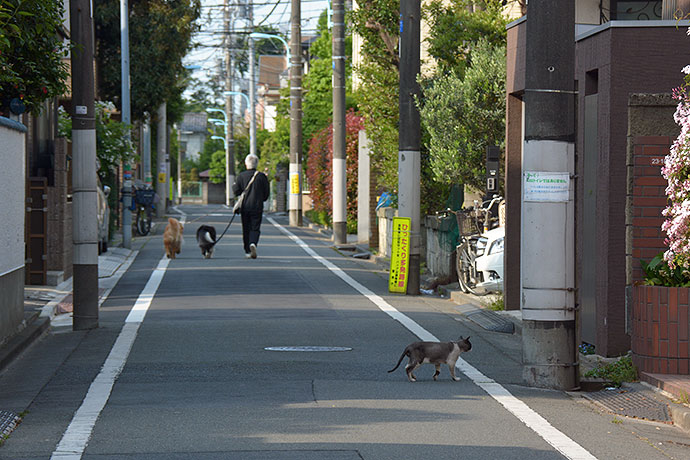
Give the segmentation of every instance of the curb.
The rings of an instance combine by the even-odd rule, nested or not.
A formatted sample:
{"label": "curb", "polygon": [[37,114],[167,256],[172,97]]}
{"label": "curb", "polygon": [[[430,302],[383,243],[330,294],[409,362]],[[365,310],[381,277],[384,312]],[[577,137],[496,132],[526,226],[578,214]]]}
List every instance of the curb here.
{"label": "curb", "polygon": [[[513,324],[514,329],[513,334],[522,335],[522,319],[510,311],[494,311],[488,309],[488,302],[483,302],[479,299],[484,299],[489,297],[480,297],[471,295],[454,288],[454,285],[444,285],[437,288],[440,294],[448,298],[459,306],[472,306],[473,308],[461,314],[471,319],[470,314],[476,313],[476,310],[480,310],[482,318],[491,323],[496,323],[495,326],[507,330],[504,322],[509,322]],[[487,330],[496,331],[492,328],[488,329],[481,324],[477,322]]]}
{"label": "curb", "polygon": [[668,405],[674,425],[680,428],[690,434],[690,407],[678,402],[679,396],[676,392],[683,391],[671,386],[669,389],[669,385],[641,371],[640,376],[640,383],[661,395],[668,400]]}
{"label": "curb", "polygon": [[50,319],[45,317],[40,317],[38,312],[36,312],[26,319],[28,324],[25,328],[6,343],[0,350],[0,370],[2,370],[7,366],[23,351],[27,348],[47,330],[50,325]]}

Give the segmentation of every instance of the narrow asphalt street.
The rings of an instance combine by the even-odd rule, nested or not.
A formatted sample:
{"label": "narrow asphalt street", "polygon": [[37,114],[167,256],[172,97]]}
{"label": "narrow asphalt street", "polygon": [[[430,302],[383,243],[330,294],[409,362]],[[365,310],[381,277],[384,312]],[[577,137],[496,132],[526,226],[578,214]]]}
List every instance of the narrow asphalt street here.
{"label": "narrow asphalt street", "polygon": [[[459,313],[454,302],[439,297],[390,295],[386,271],[371,261],[353,259],[334,250],[326,237],[310,229],[289,227],[285,215],[265,215],[256,260],[244,258],[241,241],[241,226],[237,218],[217,247],[213,259],[203,259],[194,239],[198,224],[214,225],[220,234],[231,216],[229,211],[216,207],[183,206],[185,243],[177,260],[164,259],[161,223],[149,237],[137,238],[138,254],[101,306],[99,329],[74,333],[69,326],[54,326],[0,374],[0,408],[22,413],[23,421],[0,448],[0,459],[176,460],[181,459],[317,460],[488,459],[690,459],[690,436],[672,425],[615,417],[576,395],[524,387],[521,378],[521,336],[486,331]],[[453,382],[445,366],[437,382],[432,380],[433,365],[421,366],[416,384],[406,381],[404,366],[389,374],[407,344],[422,339],[452,340],[470,335],[473,348],[458,361],[460,382]],[[331,347],[335,350],[286,351],[285,347]]]}

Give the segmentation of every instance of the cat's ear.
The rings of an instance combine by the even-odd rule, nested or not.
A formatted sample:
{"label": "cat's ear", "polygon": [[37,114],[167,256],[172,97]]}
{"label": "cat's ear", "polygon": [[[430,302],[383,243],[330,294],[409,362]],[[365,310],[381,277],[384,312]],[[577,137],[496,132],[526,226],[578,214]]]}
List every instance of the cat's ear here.
{"label": "cat's ear", "polygon": [[469,341],[470,337],[469,335],[466,339],[463,340],[468,341]]}

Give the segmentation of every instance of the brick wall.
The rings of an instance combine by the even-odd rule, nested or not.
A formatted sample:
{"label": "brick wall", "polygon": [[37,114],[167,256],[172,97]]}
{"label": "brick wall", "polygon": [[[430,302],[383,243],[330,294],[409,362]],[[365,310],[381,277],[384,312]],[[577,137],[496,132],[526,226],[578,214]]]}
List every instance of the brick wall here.
{"label": "brick wall", "polygon": [[661,213],[667,204],[667,198],[665,194],[666,181],[661,174],[661,168],[665,157],[668,153],[671,140],[668,136],[640,136],[632,138],[632,161],[628,168],[633,172],[629,177],[628,196],[629,209],[626,219],[626,224],[628,247],[626,251],[628,270],[628,285],[645,279],[640,264],[640,259],[648,261],[660,252],[668,248],[664,242],[666,235],[661,229],[664,218]]}
{"label": "brick wall", "polygon": [[690,374],[690,348],[689,295],[690,289],[640,285],[635,287],[634,300],[632,346],[633,356],[633,361],[640,372],[667,374]]}

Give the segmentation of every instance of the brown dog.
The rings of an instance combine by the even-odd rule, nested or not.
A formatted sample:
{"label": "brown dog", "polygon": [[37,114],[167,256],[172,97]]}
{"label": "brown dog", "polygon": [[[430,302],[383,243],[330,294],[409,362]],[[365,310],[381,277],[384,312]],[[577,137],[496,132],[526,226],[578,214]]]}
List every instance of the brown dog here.
{"label": "brown dog", "polygon": [[163,236],[163,240],[165,248],[166,256],[171,259],[176,259],[176,254],[180,253],[183,240],[183,226],[176,218],[168,218],[168,224],[165,229]]}

